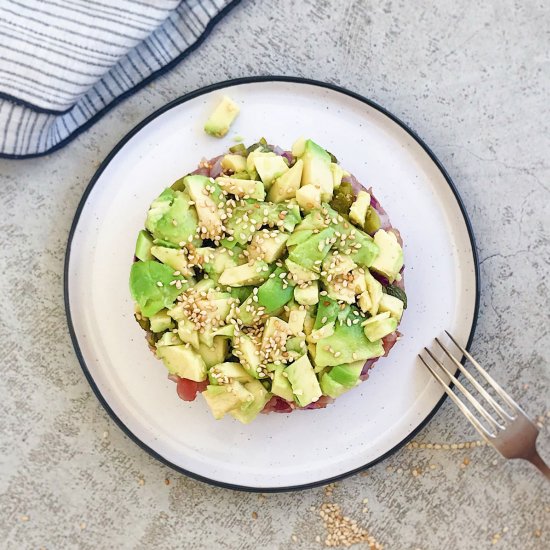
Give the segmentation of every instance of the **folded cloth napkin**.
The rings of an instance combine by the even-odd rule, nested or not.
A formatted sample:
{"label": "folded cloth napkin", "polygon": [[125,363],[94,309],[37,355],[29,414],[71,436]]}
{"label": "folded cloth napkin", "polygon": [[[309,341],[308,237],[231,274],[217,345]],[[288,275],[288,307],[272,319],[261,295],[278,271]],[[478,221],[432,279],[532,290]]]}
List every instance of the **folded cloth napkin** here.
{"label": "folded cloth napkin", "polygon": [[178,62],[201,42],[215,23],[240,0],[95,0],[3,0],[0,4],[0,156],[18,158],[44,154],[62,146],[95,121],[112,106]]}

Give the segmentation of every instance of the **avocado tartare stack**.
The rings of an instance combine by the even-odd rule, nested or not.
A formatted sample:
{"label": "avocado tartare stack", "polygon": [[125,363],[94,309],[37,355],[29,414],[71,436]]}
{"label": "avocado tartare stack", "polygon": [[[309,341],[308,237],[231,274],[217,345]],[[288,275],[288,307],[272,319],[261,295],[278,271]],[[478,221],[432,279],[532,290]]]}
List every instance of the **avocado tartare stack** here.
{"label": "avocado tartare stack", "polygon": [[321,408],[365,379],[369,369],[379,357],[386,355],[397,339],[397,328],[407,303],[402,280],[403,254],[400,233],[391,226],[386,214],[370,190],[364,190],[353,176],[340,167],[333,155],[308,138],[296,140],[290,152],[271,146],[263,139],[247,148],[241,143],[230,148],[228,153],[209,161],[202,161],[196,171],[176,181],[153,201],[146,216],[145,228],[139,232],[130,277],[130,290],[136,303],[135,318],[145,331],[150,350],[165,364],[181,398],[192,402],[200,391],[217,420],[227,414],[246,424],[262,412],[288,412],[301,408]]}

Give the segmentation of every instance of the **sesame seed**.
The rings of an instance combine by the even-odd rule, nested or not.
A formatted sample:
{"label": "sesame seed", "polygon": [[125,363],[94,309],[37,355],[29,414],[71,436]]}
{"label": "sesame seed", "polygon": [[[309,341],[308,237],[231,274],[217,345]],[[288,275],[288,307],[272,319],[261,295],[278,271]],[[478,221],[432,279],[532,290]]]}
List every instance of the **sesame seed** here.
{"label": "sesame seed", "polygon": [[159,287],[163,287],[163,283],[161,281],[157,281],[156,285]]}

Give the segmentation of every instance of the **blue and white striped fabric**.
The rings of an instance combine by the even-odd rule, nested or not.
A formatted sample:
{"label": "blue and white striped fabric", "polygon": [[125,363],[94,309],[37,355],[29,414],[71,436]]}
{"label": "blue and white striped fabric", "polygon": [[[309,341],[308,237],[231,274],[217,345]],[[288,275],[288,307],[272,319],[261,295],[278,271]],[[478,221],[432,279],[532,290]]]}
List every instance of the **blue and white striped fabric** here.
{"label": "blue and white striped fabric", "polygon": [[238,0],[93,0],[0,0],[0,157],[23,157],[43,154],[61,146],[100,117],[109,107],[176,63],[200,42],[210,29]]}

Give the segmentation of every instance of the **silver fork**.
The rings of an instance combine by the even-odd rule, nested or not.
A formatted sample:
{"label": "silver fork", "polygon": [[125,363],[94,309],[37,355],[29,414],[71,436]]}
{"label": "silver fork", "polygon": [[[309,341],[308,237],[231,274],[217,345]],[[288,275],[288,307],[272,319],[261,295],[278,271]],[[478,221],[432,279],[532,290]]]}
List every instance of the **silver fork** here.
{"label": "silver fork", "polygon": [[477,370],[486,383],[490,385],[510,410],[506,411],[449,351],[436,337],[435,340],[447,356],[477,391],[491,407],[493,414],[478,400],[464,386],[429,349],[423,348],[441,370],[445,372],[454,385],[484,420],[483,422],[463,403],[433,367],[428,364],[420,354],[419,357],[445,391],[484,439],[496,449],[500,454],[509,459],[523,459],[527,460],[537,467],[546,478],[550,481],[550,469],[539,455],[536,448],[536,441],[539,431],[537,426],[518,405],[470,354],[453,337],[449,332],[445,331],[455,345]]}

